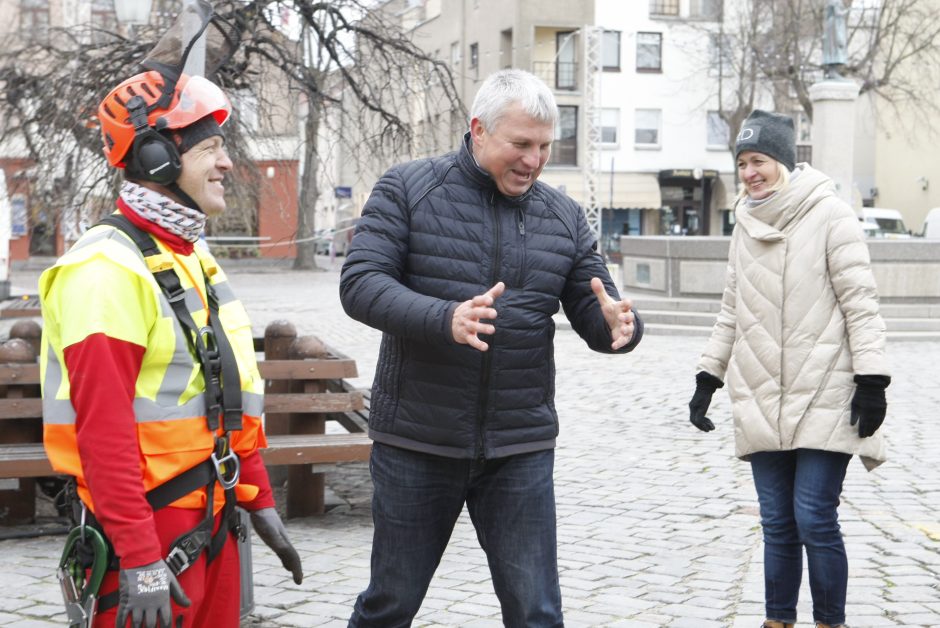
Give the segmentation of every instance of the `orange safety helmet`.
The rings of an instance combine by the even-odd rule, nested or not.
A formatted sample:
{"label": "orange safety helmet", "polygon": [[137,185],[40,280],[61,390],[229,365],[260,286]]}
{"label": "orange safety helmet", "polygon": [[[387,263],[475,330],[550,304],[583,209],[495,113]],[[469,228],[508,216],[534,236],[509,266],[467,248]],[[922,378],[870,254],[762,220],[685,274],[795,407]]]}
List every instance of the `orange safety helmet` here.
{"label": "orange safety helmet", "polygon": [[110,165],[123,169],[137,133],[126,104],[135,96],[140,96],[146,104],[148,125],[158,131],[166,129],[182,129],[211,114],[221,127],[231,114],[231,104],[220,88],[203,77],[181,74],[171,94],[162,94],[169,81],[158,71],[148,71],[127,79],[107,95],[98,107],[98,118],[100,122],[105,154]]}

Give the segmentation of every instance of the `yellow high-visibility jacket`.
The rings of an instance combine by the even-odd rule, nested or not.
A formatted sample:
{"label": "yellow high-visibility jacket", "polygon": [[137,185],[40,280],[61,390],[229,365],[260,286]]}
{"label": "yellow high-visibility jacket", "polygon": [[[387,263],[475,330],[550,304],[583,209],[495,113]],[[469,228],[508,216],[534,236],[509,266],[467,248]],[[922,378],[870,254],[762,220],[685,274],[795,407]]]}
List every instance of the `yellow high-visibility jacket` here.
{"label": "yellow high-visibility jacket", "polygon": [[[77,432],[82,421],[98,421],[104,418],[78,416],[71,396],[72,380],[64,358],[67,349],[97,334],[143,348],[142,362],[134,384],[131,417],[105,417],[109,421],[131,421],[135,422],[141,479],[146,492],[209,458],[216,435],[208,429],[205,412],[203,375],[176,316],[152,274],[151,266],[173,267],[185,291],[185,301],[197,325],[207,325],[208,316],[203,270],[219,297],[221,321],[236,356],[241,377],[243,429],[230,433],[232,449],[244,458],[267,444],[261,424],[264,384],[257,367],[250,324],[244,307],[234,296],[224,274],[211,254],[197,246],[190,255],[176,253],[155,237],[161,254],[146,260],[133,241],[114,227],[104,225],[91,228],[55,265],[43,273],[38,284],[44,320],[40,369],[43,393],[44,445],[55,471],[76,477],[80,497],[94,512],[95,506],[83,466],[82,447],[94,447],[94,443],[81,444]],[[172,507],[205,508],[206,490],[201,488],[171,503]],[[253,500],[260,487],[242,481],[235,488],[239,503]],[[214,491],[216,512],[223,504],[222,490]]]}

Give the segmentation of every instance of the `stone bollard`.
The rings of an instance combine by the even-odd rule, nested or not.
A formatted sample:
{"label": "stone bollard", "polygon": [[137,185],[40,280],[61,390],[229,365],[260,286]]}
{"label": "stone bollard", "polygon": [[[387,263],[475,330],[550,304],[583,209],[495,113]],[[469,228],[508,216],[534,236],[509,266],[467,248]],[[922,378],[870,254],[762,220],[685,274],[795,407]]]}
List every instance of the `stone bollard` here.
{"label": "stone bollard", "polygon": [[[35,520],[36,482],[32,477],[0,479],[0,524],[12,524],[31,523]],[[42,420],[21,418],[19,419],[2,419],[3,426],[0,432],[0,443],[6,444],[42,442]],[[11,338],[0,345],[0,367],[17,363],[36,363],[36,352],[30,342],[21,338]],[[0,397],[10,399],[38,398],[41,394],[37,385],[22,385],[9,383],[0,386]]]}
{"label": "stone bollard", "polygon": [[11,339],[16,338],[22,339],[26,341],[32,346],[35,356],[39,357],[41,349],[41,341],[42,327],[38,322],[30,320],[19,320],[13,324],[8,335]]}

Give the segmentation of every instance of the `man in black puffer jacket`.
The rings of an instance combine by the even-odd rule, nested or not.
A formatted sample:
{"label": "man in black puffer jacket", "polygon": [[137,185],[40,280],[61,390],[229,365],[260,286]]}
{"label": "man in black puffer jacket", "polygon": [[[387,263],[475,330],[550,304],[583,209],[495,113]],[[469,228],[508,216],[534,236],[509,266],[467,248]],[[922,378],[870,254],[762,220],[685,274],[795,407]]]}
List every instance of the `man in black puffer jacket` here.
{"label": "man in black puffer jacket", "polygon": [[553,319],[560,303],[575,330],[595,352],[627,353],[642,339],[642,324],[628,301],[609,296],[618,295],[579,205],[537,179],[550,155],[557,109],[553,95],[543,81],[521,70],[503,70],[486,79],[472,104],[470,131],[457,152],[395,166],[380,179],[365,206],[343,268],[340,289],[343,306],[350,316],[383,332],[370,409],[370,435],[375,441],[372,457],[374,535],[370,584],[357,600],[349,626],[408,626],[417,612],[465,502],[488,560],[506,626],[563,626],[557,566],[553,463],[558,420],[554,405]]}

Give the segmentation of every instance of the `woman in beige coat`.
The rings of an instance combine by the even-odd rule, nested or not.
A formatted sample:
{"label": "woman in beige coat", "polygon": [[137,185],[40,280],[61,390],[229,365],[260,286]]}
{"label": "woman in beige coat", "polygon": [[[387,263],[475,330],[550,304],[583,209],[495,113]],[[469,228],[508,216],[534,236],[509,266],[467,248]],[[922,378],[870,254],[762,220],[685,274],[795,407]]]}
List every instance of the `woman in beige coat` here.
{"label": "woman in beige coat", "polygon": [[766,627],[781,628],[795,625],[804,546],[807,553],[814,619],[818,626],[844,626],[848,566],[836,513],[847,466],[853,454],[858,454],[869,471],[885,460],[884,442],[878,430],[886,414],[885,389],[890,382],[885,356],[886,335],[866,245],[854,211],[835,195],[833,181],[807,164],[795,164],[795,137],[791,118],[755,109],[742,126],[735,148],[739,177],[744,186],[735,208],[736,225],[732,237],[721,311],[697,369],[695,394],[689,405],[691,422],[706,433],[715,427],[705,415],[714,391],[728,382],[735,427],[736,456],[750,461],[759,500],[764,540]]}

